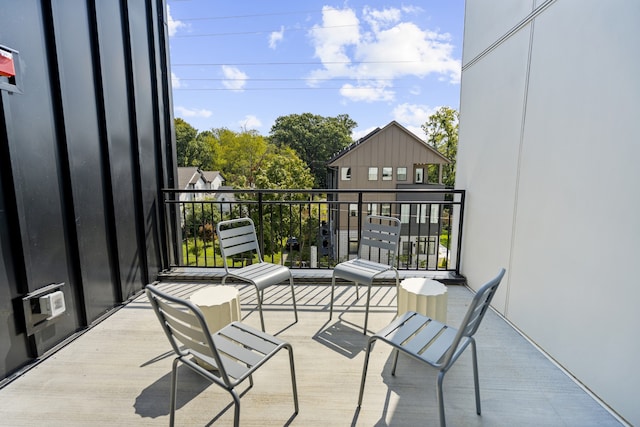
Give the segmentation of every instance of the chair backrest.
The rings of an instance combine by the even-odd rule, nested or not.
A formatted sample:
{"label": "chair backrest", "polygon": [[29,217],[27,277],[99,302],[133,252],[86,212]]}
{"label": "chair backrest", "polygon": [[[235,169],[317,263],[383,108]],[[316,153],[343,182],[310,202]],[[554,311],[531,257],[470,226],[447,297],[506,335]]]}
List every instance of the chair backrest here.
{"label": "chair backrest", "polygon": [[227,258],[232,257],[235,255],[247,252],[256,252],[258,257],[258,261],[262,263],[262,260],[254,224],[250,218],[240,218],[238,219],[229,220],[218,222],[216,228],[217,236],[221,254],[223,259],[225,269],[228,270],[228,263]]}
{"label": "chair backrest", "polygon": [[221,379],[229,386],[230,380],[221,362],[221,358],[215,345],[203,314],[198,307],[189,301],[171,295],[161,291],[153,285],[146,285],[145,292],[175,353],[179,356],[183,357],[191,355],[203,355],[213,359],[220,373]]}
{"label": "chair backrest", "polygon": [[[400,220],[392,217],[375,215],[371,215],[366,217],[362,230],[361,239],[359,243],[358,257],[371,260],[375,257],[379,258],[383,254],[387,259],[386,264],[393,264],[397,253],[399,243],[401,224]],[[379,261],[384,262],[381,258]]]}
{"label": "chair backrest", "polygon": [[461,324],[449,350],[443,360],[443,365],[446,366],[455,361],[453,357],[457,349],[460,342],[463,338],[470,338],[476,333],[487,311],[501,281],[505,273],[505,269],[503,267],[497,275],[478,290],[471,303]]}

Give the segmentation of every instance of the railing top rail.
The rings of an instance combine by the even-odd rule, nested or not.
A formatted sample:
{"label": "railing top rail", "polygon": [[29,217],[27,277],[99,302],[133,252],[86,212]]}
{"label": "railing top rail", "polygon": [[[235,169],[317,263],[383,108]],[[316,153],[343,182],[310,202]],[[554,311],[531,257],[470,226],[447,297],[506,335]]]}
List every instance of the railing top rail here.
{"label": "railing top rail", "polygon": [[423,193],[446,194],[464,194],[466,190],[456,189],[424,189],[420,188],[386,189],[224,189],[220,188],[216,189],[179,189],[163,188],[161,191],[166,194],[185,193],[250,193],[283,194],[294,193],[321,194],[378,193],[388,193],[392,194],[403,193]]}

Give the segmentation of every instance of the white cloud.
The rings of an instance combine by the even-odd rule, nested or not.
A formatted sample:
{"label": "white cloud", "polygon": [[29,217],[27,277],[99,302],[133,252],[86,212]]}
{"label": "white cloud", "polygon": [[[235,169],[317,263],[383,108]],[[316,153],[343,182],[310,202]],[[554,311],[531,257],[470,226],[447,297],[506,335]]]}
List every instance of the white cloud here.
{"label": "white cloud", "polygon": [[269,46],[272,50],[276,48],[278,43],[283,40],[284,34],[284,26],[281,26],[281,27],[280,31],[276,32],[272,32],[270,35],[269,42]]}
{"label": "white cloud", "polygon": [[204,109],[189,109],[185,107],[180,106],[176,106],[174,109],[178,116],[185,117],[198,117],[207,118],[212,115],[212,111]]}
{"label": "white cloud", "polygon": [[360,84],[356,85],[348,84],[344,84],[340,90],[340,94],[344,97],[356,102],[359,101],[371,102],[380,101],[392,101],[394,97],[394,92],[388,89],[387,84],[381,83],[376,85],[368,84]]}
{"label": "white cloud", "polygon": [[438,108],[432,108],[426,105],[404,103],[398,105],[393,109],[392,114],[393,119],[404,125],[415,125],[419,126],[425,123],[432,114],[436,113]]}
{"label": "white cloud", "polygon": [[186,24],[181,21],[174,20],[170,12],[170,7],[171,6],[167,5],[167,21],[169,36],[171,37],[175,35],[178,29],[185,27],[186,27]]}
{"label": "white cloud", "polygon": [[174,74],[176,73],[171,72],[171,76],[172,88],[175,89],[182,87],[182,84],[180,79]]}
{"label": "white cloud", "polygon": [[256,116],[252,115],[246,115],[244,119],[238,122],[242,129],[249,130],[254,130],[260,128],[262,125],[262,123]]}
{"label": "white cloud", "polygon": [[[461,65],[460,60],[453,58],[453,46],[450,42],[450,35],[421,28],[409,21],[403,21],[403,16],[420,10],[415,8],[394,8],[376,9],[365,7],[363,11],[363,21],[359,20],[353,9],[335,9],[324,6],[323,11],[323,20],[321,25],[316,25],[310,30],[309,35],[315,51],[315,55],[323,64],[323,68],[311,71],[310,79],[351,78],[358,80],[357,87],[370,86],[369,96],[365,96],[346,84],[340,92],[347,98],[356,101],[388,101],[394,95],[390,88],[394,79],[409,76],[423,78],[433,73],[441,79],[456,84],[460,81]],[[384,88],[378,82],[387,79]],[[378,89],[378,96],[373,96],[374,88]],[[317,85],[320,80],[311,83]]]}
{"label": "white cloud", "polygon": [[228,66],[223,64],[222,69],[223,73],[226,79],[229,79],[223,81],[223,85],[228,89],[236,91],[242,91],[247,83],[248,75],[236,67]]}
{"label": "white cloud", "polygon": [[426,105],[410,104],[405,103],[397,105],[393,110],[392,115],[393,119],[401,124],[421,139],[426,140],[426,135],[421,127],[428,119],[432,114],[436,113],[438,108],[432,108]]}
{"label": "white cloud", "polygon": [[371,127],[366,129],[358,131],[354,131],[352,134],[352,138],[355,142],[356,141],[370,133],[377,128],[375,127]]}

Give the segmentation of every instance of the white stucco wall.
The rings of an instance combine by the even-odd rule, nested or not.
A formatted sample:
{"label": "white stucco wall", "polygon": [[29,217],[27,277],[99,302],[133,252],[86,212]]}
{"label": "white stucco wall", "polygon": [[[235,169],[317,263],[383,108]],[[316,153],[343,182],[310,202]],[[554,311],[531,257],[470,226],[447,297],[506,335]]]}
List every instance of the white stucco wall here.
{"label": "white stucco wall", "polygon": [[[640,321],[640,287],[633,267],[640,254],[640,166],[640,139],[638,135],[640,99],[640,2],[633,0],[595,1],[555,0],[516,33],[508,34],[535,7],[531,0],[491,2],[467,0],[457,179],[457,187],[468,191],[461,268],[472,286],[478,286],[504,266],[509,271],[494,304],[514,324],[631,424],[640,425],[640,408],[638,401],[640,343],[636,329]],[[483,57],[477,56],[507,33],[507,37]]]}

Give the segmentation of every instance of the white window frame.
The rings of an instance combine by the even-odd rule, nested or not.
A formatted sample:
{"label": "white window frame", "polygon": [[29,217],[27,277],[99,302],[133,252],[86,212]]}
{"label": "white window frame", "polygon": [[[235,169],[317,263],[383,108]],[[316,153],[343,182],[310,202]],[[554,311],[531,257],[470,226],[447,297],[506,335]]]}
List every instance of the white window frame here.
{"label": "white window frame", "polygon": [[400,207],[400,219],[401,223],[408,224],[410,221],[411,216],[410,213],[410,205],[408,204],[401,204]]}
{"label": "white window frame", "polygon": [[351,179],[351,167],[342,167],[341,170],[341,180],[344,181],[350,181]]}
{"label": "white window frame", "polygon": [[397,167],[396,170],[396,180],[399,181],[406,181],[407,179],[407,168],[405,167]]}
{"label": "white window frame", "polygon": [[377,181],[378,179],[378,167],[369,167],[368,170],[368,180],[371,181]]}
{"label": "white window frame", "polygon": [[433,224],[437,224],[439,221],[439,205],[437,204],[432,204],[431,207],[430,218],[430,222]]}
{"label": "white window frame", "polygon": [[424,168],[420,167],[415,169],[415,183],[424,183]]}
{"label": "white window frame", "polygon": [[416,219],[418,224],[423,224],[427,223],[428,213],[429,212],[428,208],[428,204],[417,204],[417,219]]}
{"label": "white window frame", "polygon": [[385,181],[391,181],[393,178],[393,168],[391,167],[383,167],[382,170],[382,180]]}

